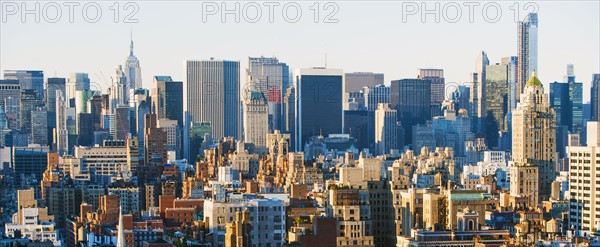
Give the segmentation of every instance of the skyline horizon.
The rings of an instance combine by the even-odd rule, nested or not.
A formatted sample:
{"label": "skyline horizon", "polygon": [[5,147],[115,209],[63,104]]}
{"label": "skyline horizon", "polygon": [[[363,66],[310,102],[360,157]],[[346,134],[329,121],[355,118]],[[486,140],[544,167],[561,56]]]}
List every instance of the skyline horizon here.
{"label": "skyline horizon", "polygon": [[[143,88],[152,88],[152,77],[158,75],[170,75],[174,80],[183,81],[184,61],[215,58],[240,62],[240,86],[246,84],[246,72],[249,57],[276,57],[289,65],[291,71],[301,68],[322,67],[343,69],[344,73],[361,72],[384,73],[386,86],[393,80],[416,77],[419,68],[435,68],[444,70],[446,82],[468,85],[469,74],[475,71],[476,54],[484,50],[488,55],[492,64],[500,63],[501,57],[517,56],[517,24],[505,18],[496,23],[481,21],[466,24],[468,28],[457,37],[470,36],[480,31],[484,37],[486,32],[499,33],[498,38],[476,42],[469,38],[445,40],[437,44],[430,36],[437,31],[452,35],[453,28],[466,26],[452,23],[436,23],[424,22],[403,23],[408,27],[417,29],[419,37],[415,39],[401,39],[400,41],[420,43],[418,47],[407,50],[387,44],[384,38],[357,46],[340,42],[344,36],[336,37],[335,43],[340,45],[328,49],[329,39],[322,42],[312,39],[299,41],[304,45],[294,45],[294,40],[278,39],[270,40],[260,35],[241,43],[248,49],[240,49],[238,40],[225,39],[209,53],[203,54],[191,51],[193,46],[158,44],[153,39],[152,32],[147,31],[153,20],[143,21],[136,24],[127,24],[127,28],[123,28],[125,41],[120,39],[90,40],[88,48],[83,50],[92,54],[96,62],[78,62],[82,52],[66,53],[59,49],[50,49],[52,45],[75,51],[82,46],[86,46],[85,42],[74,42],[66,36],[58,35],[42,45],[28,47],[32,54],[20,52],[12,47],[27,45],[27,36],[32,34],[26,30],[38,30],[42,27],[56,24],[42,23],[34,27],[29,23],[8,24],[2,21],[0,53],[0,70],[43,70],[46,77],[67,77],[71,73],[80,72],[88,74],[92,82],[101,85],[103,91],[109,87],[114,68],[125,63],[129,50],[130,35],[133,28],[134,53],[139,60],[142,71]],[[600,31],[590,31],[580,24],[571,26],[562,23],[557,31],[552,17],[554,9],[553,2],[536,2],[540,7],[539,69],[536,73],[546,88],[554,81],[562,82],[567,70],[567,64],[574,64],[576,81],[584,83],[584,88],[590,88],[593,74],[600,73],[600,57],[592,54],[600,54],[599,48],[589,44],[600,44]],[[373,33],[368,30],[361,30],[359,25],[352,25],[352,21],[342,17],[350,12],[354,3],[338,2],[345,12],[339,11],[341,22],[336,24],[310,23],[302,25],[317,25],[313,36],[328,35],[329,27],[346,27],[349,22],[353,31],[362,34]],[[243,36],[249,23],[208,23],[208,30],[199,34],[235,29]],[[552,37],[564,29],[582,31],[586,35],[576,39],[568,39],[570,43],[561,42],[561,35]],[[72,31],[69,27],[80,27],[94,24],[80,22],[59,26],[58,34]],[[579,15],[563,22],[577,23],[581,18],[590,17],[600,20],[598,15]],[[298,24],[276,22],[268,24],[272,27],[293,27]],[[65,62],[45,62],[53,59],[53,53],[64,55]],[[114,34],[113,24],[122,27],[123,23],[101,23]],[[585,103],[590,100],[590,90],[584,90],[583,97]],[[80,35],[85,36],[92,28],[79,28]],[[23,39],[10,39],[10,33],[24,35]],[[174,21],[154,27],[159,29],[179,22]],[[566,4],[561,7],[565,11],[577,4]],[[593,6],[600,6],[598,2],[582,1]],[[377,49],[390,50],[386,53],[376,54]],[[157,3],[141,2],[139,6],[152,5]],[[210,39],[201,39],[199,46],[204,42],[211,43]],[[451,49],[462,44],[466,49]],[[350,52],[344,47],[349,45],[354,48]],[[44,53],[49,55],[38,56],[36,50]],[[252,46],[257,42],[267,47]],[[395,34],[383,31],[376,34]],[[61,45],[54,44],[66,39]],[[402,59],[396,59],[399,52]],[[594,11],[594,7],[584,9]],[[282,48],[281,43],[289,44]],[[249,28],[253,32],[259,29]],[[468,44],[477,43],[477,47]],[[237,46],[228,46],[231,42]],[[489,47],[482,47],[490,42]],[[372,52],[365,51],[372,47]],[[395,3],[378,3],[382,5]],[[180,38],[175,41],[186,40]]]}

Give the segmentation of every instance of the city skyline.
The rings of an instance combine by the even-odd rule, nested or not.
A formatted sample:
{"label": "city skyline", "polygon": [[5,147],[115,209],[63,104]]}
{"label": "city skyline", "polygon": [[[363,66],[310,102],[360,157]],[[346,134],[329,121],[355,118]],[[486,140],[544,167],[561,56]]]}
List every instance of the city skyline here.
{"label": "city skyline", "polygon": [[[222,22],[216,18],[202,22],[200,13],[190,13],[203,7],[198,3],[179,3],[176,8],[182,7],[182,14],[177,16],[167,13],[170,21],[158,22],[150,17],[159,11],[160,3],[140,2],[137,24],[112,23],[107,12],[100,22],[92,24],[80,20],[73,23],[22,23],[15,18],[2,20],[0,32],[0,70],[21,69],[44,70],[46,77],[67,77],[70,73],[79,72],[89,73],[90,79],[104,90],[108,88],[112,69],[126,59],[130,48],[130,33],[133,29],[135,52],[142,68],[143,87],[150,89],[154,75],[169,75],[180,82],[184,79],[181,61],[214,58],[238,61],[245,67],[248,57],[274,55],[291,66],[290,70],[320,66],[343,69],[347,72],[369,71],[385,74],[387,86],[391,80],[418,77],[418,68],[440,68],[445,70],[446,82],[468,82],[470,73],[476,70],[475,61],[478,52],[485,51],[490,59],[490,64],[500,63],[501,57],[517,56],[517,32],[510,3],[500,3],[503,14],[498,22],[490,23],[477,14],[472,24],[464,17],[457,23],[446,22],[444,18],[438,24],[431,15],[424,24],[417,15],[409,16],[405,24],[392,10],[399,10],[403,7],[398,3],[380,2],[369,7],[350,2],[339,2],[338,23],[311,23],[308,10],[309,4],[302,3],[305,13],[300,23],[288,23],[280,18],[273,23]],[[599,54],[600,31],[587,27],[586,23],[600,22],[600,18],[595,12],[599,3],[591,1],[582,1],[577,3],[559,4],[552,2],[536,2],[539,6],[539,76],[546,87],[550,81],[560,81],[566,73],[565,66],[570,63],[575,65],[575,74],[585,87],[591,86],[592,76],[600,66],[600,61],[591,54]],[[157,42],[154,37],[155,32],[164,32],[174,37],[169,42]],[[564,11],[579,11],[583,14],[564,19],[560,14]],[[86,42],[70,38],[74,30],[83,37],[90,37]],[[309,31],[316,39],[300,36],[295,30]],[[39,35],[50,35],[56,37],[39,44]],[[246,83],[245,71],[240,69],[241,84]],[[589,92],[584,91],[583,99],[586,103],[590,98]],[[202,39],[218,34],[224,39]],[[185,23],[172,29],[168,23]],[[355,19],[363,10],[363,16],[374,18]],[[519,11],[520,19],[524,19],[526,11]],[[23,53],[18,47],[26,47],[28,52]],[[111,39],[101,38],[109,32]],[[369,29],[376,24],[382,28]],[[253,39],[245,38],[256,33]],[[479,37],[471,38],[476,33]]]}
{"label": "city skyline", "polygon": [[[0,246],[76,246],[158,247],[207,246],[230,247],[527,246],[600,246],[600,11],[600,0],[574,2],[397,2],[382,0],[370,3],[347,0],[339,2],[205,2],[190,1],[164,2],[147,0],[136,2],[0,2],[0,211]],[[127,28],[129,40],[122,43],[121,30]],[[63,6],[69,10],[66,21]]]}

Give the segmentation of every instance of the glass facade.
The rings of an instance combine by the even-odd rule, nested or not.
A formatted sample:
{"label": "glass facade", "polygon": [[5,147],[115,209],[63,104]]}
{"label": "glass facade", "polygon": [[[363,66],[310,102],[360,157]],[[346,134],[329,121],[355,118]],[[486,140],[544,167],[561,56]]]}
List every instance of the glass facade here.
{"label": "glass facade", "polygon": [[299,137],[297,141],[301,141],[296,146],[296,149],[302,148],[311,137],[320,135],[327,136],[330,134],[337,134],[342,133],[343,121],[343,86],[342,75],[299,75],[298,82],[298,106],[299,104],[297,115],[298,123],[297,127],[299,131],[297,133]]}

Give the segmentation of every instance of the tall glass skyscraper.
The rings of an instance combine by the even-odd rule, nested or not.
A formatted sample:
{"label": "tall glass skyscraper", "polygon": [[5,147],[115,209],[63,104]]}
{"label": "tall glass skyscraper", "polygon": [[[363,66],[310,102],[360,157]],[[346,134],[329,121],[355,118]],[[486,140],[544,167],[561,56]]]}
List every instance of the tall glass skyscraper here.
{"label": "tall glass skyscraper", "polygon": [[429,80],[417,79],[402,79],[400,80],[395,80],[391,82],[391,103],[390,108],[397,110],[397,117],[405,131],[404,142],[406,144],[412,143],[412,126],[419,124],[424,124],[427,120],[431,120],[431,83]]}
{"label": "tall glass skyscraper", "polygon": [[566,126],[571,133],[581,133],[583,126],[583,93],[582,89],[583,83],[575,81],[575,77],[573,73],[573,66],[568,66],[567,82],[561,83],[556,81],[550,84],[550,103],[556,112],[556,122],[557,126]]}
{"label": "tall glass skyscraper", "polygon": [[304,146],[310,137],[319,135],[326,136],[330,134],[338,134],[343,133],[343,72],[339,69],[311,68],[298,70],[296,74],[297,93],[296,130],[296,143],[295,147],[296,151],[303,150]]}
{"label": "tall glass skyscraper", "polygon": [[509,75],[508,65],[500,64],[486,65],[486,74],[484,99],[485,103],[485,116],[484,125],[486,140],[489,147],[496,147],[499,135],[499,131],[503,131],[507,129],[506,118],[509,107],[509,89],[508,85]]}
{"label": "tall glass skyscraper", "polygon": [[183,83],[179,81],[173,81],[171,76],[154,76],[155,87],[152,92],[152,112],[156,114],[159,119],[165,119],[177,120],[179,126],[183,126]]}
{"label": "tall glass skyscraper", "polygon": [[283,112],[282,108],[284,95],[290,83],[289,66],[285,63],[281,62],[275,57],[249,57],[249,61],[247,73],[247,81],[248,85],[245,86],[246,91],[254,91],[263,93],[267,97],[268,103],[268,123],[269,131],[273,132],[275,129],[280,130],[284,130],[283,121]]}
{"label": "tall glass skyscraper", "polygon": [[185,79],[183,83],[184,92],[184,112],[188,113],[190,117],[190,121],[184,121],[185,129],[189,128],[189,123],[207,122],[211,124],[212,128],[212,136],[216,139],[230,136],[236,138],[241,138],[240,89],[240,65],[239,61],[232,61],[218,60],[210,59],[212,60],[192,61],[185,61],[184,66],[184,72]]}
{"label": "tall glass skyscraper", "polygon": [[44,96],[44,71],[22,70],[4,70],[4,79],[11,79],[18,80],[20,84],[22,90],[31,89],[35,90],[38,95],[38,98],[42,99]]}
{"label": "tall glass skyscraper", "polygon": [[591,105],[591,120],[594,121],[600,121],[600,74],[595,74],[593,75],[590,101]]}
{"label": "tall glass skyscraper", "polygon": [[517,40],[518,57],[517,66],[518,64],[517,75],[517,101],[522,93],[526,82],[535,70],[537,73],[538,59],[538,13],[529,13],[526,18],[518,23],[518,42]]}

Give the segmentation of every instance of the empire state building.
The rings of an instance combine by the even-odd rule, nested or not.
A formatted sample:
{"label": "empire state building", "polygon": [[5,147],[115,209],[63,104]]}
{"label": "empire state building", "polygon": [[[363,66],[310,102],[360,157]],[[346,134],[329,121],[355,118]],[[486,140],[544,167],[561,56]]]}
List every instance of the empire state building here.
{"label": "empire state building", "polygon": [[133,94],[133,90],[140,88],[142,88],[142,83],[140,63],[138,59],[133,52],[134,44],[132,39],[131,41],[130,48],[130,52],[125,63],[124,69],[125,75],[127,79],[126,88],[127,92],[131,95]]}

